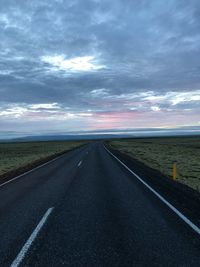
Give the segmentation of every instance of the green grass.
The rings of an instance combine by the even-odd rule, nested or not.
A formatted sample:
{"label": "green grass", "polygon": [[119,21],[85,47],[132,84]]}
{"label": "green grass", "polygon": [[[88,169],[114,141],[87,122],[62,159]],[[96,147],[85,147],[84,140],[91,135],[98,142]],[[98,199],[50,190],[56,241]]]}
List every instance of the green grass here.
{"label": "green grass", "polygon": [[113,147],[127,154],[164,174],[170,178],[172,177],[172,165],[174,161],[177,161],[177,181],[185,184],[200,192],[200,137],[164,137],[162,138],[154,138],[132,139],[121,139],[116,141],[112,141],[111,144]]}
{"label": "green grass", "polygon": [[0,176],[5,174],[10,171],[13,171],[19,168],[24,167],[37,161],[42,160],[48,157],[53,155],[79,146],[87,142],[83,141],[51,141],[47,142],[36,142],[14,143],[0,143]]}

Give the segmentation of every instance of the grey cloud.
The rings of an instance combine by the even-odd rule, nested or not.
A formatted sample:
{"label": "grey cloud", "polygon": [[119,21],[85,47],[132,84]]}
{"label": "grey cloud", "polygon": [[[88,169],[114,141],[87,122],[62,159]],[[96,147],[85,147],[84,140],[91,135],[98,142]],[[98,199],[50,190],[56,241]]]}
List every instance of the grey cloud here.
{"label": "grey cloud", "polygon": [[[51,103],[56,102],[61,105],[77,112],[89,109],[100,111],[101,107],[108,112],[117,109],[126,111],[127,100],[123,103],[116,100],[116,95],[139,93],[152,91],[156,94],[165,94],[169,92],[191,92],[199,90],[200,80],[199,72],[200,36],[199,30],[200,24],[200,4],[199,0],[183,1],[174,0],[164,1],[157,0],[153,1],[145,0],[138,1],[134,0],[101,1],[95,0],[51,1],[47,0],[41,1],[37,0],[29,1],[0,0],[0,103],[17,104]],[[104,68],[93,71],[73,72],[61,69],[53,71],[50,65],[42,61],[40,57],[62,55],[68,59],[87,56],[93,56]],[[191,109],[196,113],[198,109],[198,101],[180,104],[175,108],[182,109]],[[107,89],[107,100],[100,95],[94,100],[90,92],[101,88]],[[139,107],[143,103],[142,96],[136,99]],[[168,108],[168,103],[162,103],[163,107]]]}

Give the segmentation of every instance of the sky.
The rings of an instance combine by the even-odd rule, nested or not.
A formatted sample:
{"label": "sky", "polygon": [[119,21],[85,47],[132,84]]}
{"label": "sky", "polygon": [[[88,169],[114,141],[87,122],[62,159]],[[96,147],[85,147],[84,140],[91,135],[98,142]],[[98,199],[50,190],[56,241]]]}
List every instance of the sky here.
{"label": "sky", "polygon": [[200,0],[194,0],[98,0],[33,0],[0,0],[0,136],[13,136],[29,134],[60,133],[113,129],[117,130],[137,128],[174,128],[184,126],[200,126]]}

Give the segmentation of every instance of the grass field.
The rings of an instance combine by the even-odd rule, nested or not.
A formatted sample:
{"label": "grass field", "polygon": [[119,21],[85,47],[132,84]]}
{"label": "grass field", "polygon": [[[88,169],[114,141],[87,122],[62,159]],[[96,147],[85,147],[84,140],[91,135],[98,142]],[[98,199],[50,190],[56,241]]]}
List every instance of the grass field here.
{"label": "grass field", "polygon": [[172,165],[174,161],[177,161],[177,181],[185,184],[200,192],[200,137],[165,137],[161,138],[154,138],[132,139],[121,139],[110,143],[113,148],[118,149],[123,152],[144,163],[152,168],[158,170],[170,178],[172,177]]}
{"label": "grass field", "polygon": [[36,142],[14,143],[0,143],[0,176],[1,176],[11,171],[13,171],[19,168],[24,167],[37,161],[42,160],[53,155],[79,146],[85,143],[84,141],[51,141],[47,142]]}

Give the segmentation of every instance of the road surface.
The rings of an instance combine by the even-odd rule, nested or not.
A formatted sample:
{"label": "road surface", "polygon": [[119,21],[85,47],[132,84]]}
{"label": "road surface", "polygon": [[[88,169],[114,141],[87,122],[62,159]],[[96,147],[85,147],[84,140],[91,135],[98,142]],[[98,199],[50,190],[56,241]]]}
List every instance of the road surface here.
{"label": "road surface", "polygon": [[77,149],[62,156],[46,165],[31,172],[11,182],[0,187],[0,267],[9,266],[15,267],[20,266],[46,266],[51,267],[70,266],[74,267],[115,266],[181,266],[196,267],[200,266],[200,236],[194,231],[179,217],[126,169],[111,155],[105,149],[101,142],[96,142]]}

